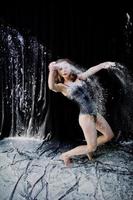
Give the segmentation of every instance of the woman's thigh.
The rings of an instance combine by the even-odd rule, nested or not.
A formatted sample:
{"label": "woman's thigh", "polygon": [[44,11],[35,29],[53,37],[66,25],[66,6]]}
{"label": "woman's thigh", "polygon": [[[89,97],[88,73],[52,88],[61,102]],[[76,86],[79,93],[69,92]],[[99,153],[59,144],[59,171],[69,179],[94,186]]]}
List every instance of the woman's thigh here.
{"label": "woman's thigh", "polygon": [[85,137],[87,144],[96,145],[97,143],[97,134],[95,121],[93,116],[88,115],[84,115],[80,114],[79,117],[79,123],[81,127]]}
{"label": "woman's thigh", "polygon": [[108,136],[113,134],[113,132],[109,124],[106,120],[102,115],[98,114],[97,116],[96,125],[96,129],[103,134],[103,135]]}

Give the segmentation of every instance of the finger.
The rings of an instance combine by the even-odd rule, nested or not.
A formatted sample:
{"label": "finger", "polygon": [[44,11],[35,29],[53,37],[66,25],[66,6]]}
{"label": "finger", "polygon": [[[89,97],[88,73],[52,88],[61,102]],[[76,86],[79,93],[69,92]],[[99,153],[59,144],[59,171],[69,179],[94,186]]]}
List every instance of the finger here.
{"label": "finger", "polygon": [[52,62],[48,65],[52,66],[56,64],[56,62]]}

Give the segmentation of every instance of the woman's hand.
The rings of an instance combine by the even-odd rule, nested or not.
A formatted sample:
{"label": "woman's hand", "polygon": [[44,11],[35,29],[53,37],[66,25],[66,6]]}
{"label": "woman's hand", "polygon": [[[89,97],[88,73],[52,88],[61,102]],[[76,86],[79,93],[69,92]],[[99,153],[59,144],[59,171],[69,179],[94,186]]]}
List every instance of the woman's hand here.
{"label": "woman's hand", "polygon": [[103,69],[108,69],[112,67],[116,66],[115,62],[106,62],[101,64]]}
{"label": "woman's hand", "polygon": [[57,67],[56,62],[51,62],[48,67],[49,69],[49,71],[57,71],[58,69],[58,65]]}

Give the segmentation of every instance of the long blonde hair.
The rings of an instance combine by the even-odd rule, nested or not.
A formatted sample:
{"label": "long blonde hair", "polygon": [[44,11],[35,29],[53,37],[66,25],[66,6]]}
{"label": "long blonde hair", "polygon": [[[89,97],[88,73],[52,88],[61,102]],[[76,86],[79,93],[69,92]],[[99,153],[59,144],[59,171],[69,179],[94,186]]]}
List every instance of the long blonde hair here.
{"label": "long blonde hair", "polygon": [[[81,70],[77,69],[77,66],[76,68],[74,63],[75,62],[73,62],[67,58],[63,59],[59,59],[55,62],[58,63],[60,63],[66,61],[69,65],[70,63],[71,68],[71,72],[69,76],[69,79],[74,82],[77,78],[77,76],[80,72],[81,74]],[[63,83],[64,81],[64,79],[58,72],[55,78],[56,83]]]}

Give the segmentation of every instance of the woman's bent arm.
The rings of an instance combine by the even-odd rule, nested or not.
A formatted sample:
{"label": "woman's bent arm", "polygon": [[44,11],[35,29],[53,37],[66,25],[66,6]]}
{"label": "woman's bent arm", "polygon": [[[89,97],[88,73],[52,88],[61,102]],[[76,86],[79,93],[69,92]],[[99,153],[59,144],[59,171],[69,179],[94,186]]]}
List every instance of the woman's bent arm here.
{"label": "woman's bent arm", "polygon": [[48,83],[49,89],[55,91],[56,87],[55,86],[55,79],[57,72],[54,70],[50,70],[49,73],[48,79]]}
{"label": "woman's bent arm", "polygon": [[48,79],[48,83],[49,89],[55,92],[59,92],[66,93],[66,86],[65,88],[64,84],[60,83],[56,84],[58,83],[55,83],[55,79],[57,75],[58,72],[55,70],[50,70],[49,73]]}

